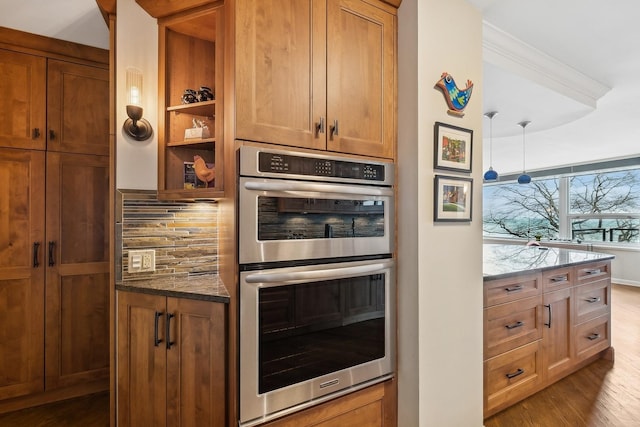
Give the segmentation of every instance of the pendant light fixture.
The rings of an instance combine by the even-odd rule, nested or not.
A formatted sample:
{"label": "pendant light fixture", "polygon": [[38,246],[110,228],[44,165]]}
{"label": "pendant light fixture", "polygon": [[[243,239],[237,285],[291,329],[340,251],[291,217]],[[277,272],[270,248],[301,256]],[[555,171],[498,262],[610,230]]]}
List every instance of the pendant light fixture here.
{"label": "pendant light fixture", "polygon": [[522,128],[523,134],[522,140],[523,150],[523,170],[522,174],[518,177],[518,183],[521,184],[529,184],[531,181],[531,176],[526,173],[525,162],[525,129],[527,125],[531,123],[530,121],[523,121],[518,123]]}
{"label": "pendant light fixture", "polygon": [[483,177],[485,181],[495,181],[498,177],[498,173],[493,169],[492,164],[492,125],[493,117],[499,112],[495,111],[491,111],[484,114],[484,116],[488,117],[490,120],[490,164],[489,169],[485,172]]}

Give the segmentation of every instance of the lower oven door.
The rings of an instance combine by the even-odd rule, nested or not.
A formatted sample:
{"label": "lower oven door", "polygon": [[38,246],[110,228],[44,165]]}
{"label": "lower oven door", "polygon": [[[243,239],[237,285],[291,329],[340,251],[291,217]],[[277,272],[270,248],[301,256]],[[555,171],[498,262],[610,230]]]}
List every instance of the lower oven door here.
{"label": "lower oven door", "polygon": [[395,272],[393,259],[376,260],[241,272],[240,284],[240,425],[252,426],[390,378],[394,368],[395,318]]}
{"label": "lower oven door", "polygon": [[391,254],[393,250],[394,203],[393,188],[387,187],[241,177],[239,185],[239,264],[346,257],[380,254]]}

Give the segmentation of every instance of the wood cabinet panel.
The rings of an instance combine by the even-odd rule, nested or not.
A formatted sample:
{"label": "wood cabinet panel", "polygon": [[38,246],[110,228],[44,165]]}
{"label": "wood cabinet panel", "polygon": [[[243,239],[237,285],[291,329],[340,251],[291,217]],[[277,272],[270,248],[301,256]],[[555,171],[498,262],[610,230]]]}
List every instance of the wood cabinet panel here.
{"label": "wood cabinet panel", "polygon": [[328,129],[327,150],[379,157],[394,158],[396,81],[395,76],[395,16],[373,5],[357,0],[327,0],[327,123]]}
{"label": "wood cabinet panel", "polygon": [[541,369],[542,364],[541,345],[539,340],[495,357],[484,362],[484,377],[485,413],[494,413],[506,407],[536,391],[542,383],[543,377]]}
{"label": "wood cabinet panel", "polygon": [[611,341],[610,335],[611,327],[609,314],[603,316],[592,319],[575,327],[575,342],[576,356],[579,361],[586,359],[611,346]]}
{"label": "wood cabinet panel", "polygon": [[[165,326],[166,298],[160,296],[123,292],[117,292],[117,424],[122,427],[129,426],[142,427],[151,426],[166,427],[166,362],[167,364]],[[154,337],[160,339],[158,343],[154,342]]]}
{"label": "wood cabinet panel", "polygon": [[44,356],[42,346],[44,338],[44,277],[45,263],[43,258],[44,248],[44,212],[45,194],[42,184],[45,174],[45,152],[0,148],[0,340],[2,347],[0,354],[0,399],[8,398],[43,391],[44,387]]}
{"label": "wood cabinet panel", "polygon": [[580,286],[574,288],[575,319],[573,323],[579,324],[595,317],[601,316],[610,312],[610,301],[611,293],[610,280],[604,279]]}
{"label": "wood cabinet panel", "polygon": [[47,150],[54,151],[102,155],[109,156],[109,83],[108,70],[104,68],[93,67],[49,59],[48,65],[47,108]]}
{"label": "wood cabinet panel", "polygon": [[[118,426],[188,426],[209,427],[226,425],[226,316],[226,305],[219,303],[117,291],[118,318],[117,349],[118,370],[117,374],[118,406]],[[145,408],[141,409],[140,396],[145,397]]]}
{"label": "wood cabinet panel", "polygon": [[573,286],[575,284],[574,280],[575,272],[574,268],[570,267],[566,267],[542,272],[542,280],[543,292],[549,292]]}
{"label": "wood cabinet panel", "polygon": [[596,280],[605,279],[610,279],[611,275],[610,271],[611,265],[610,261],[602,261],[581,265],[576,268],[576,284],[582,284],[591,282]]}
{"label": "wood cabinet panel", "polygon": [[496,356],[504,352],[542,338],[542,296],[537,296],[519,300],[485,309],[484,313],[485,317],[484,322],[485,327],[484,334],[485,347],[484,352],[485,359]]}
{"label": "wood cabinet panel", "polygon": [[540,274],[528,274],[519,276],[493,280],[486,283],[484,287],[484,303],[485,307],[517,300],[522,298],[540,295],[542,287]]}
{"label": "wood cabinet panel", "polygon": [[574,364],[573,355],[572,322],[572,307],[571,290],[567,288],[562,290],[546,293],[543,295],[543,317],[544,321],[543,332],[543,354],[544,368],[547,382],[550,383],[560,378],[570,371]]}
{"label": "wood cabinet panel", "polygon": [[46,59],[43,57],[4,50],[0,49],[0,99],[0,146],[7,147],[44,150],[46,146],[46,111]]}
{"label": "wood cabinet panel", "polygon": [[237,25],[235,45],[236,65],[235,85],[236,95],[236,137],[240,139],[281,144],[307,148],[326,149],[326,136],[315,127],[326,114],[326,0],[250,0],[237,3],[236,15]]}

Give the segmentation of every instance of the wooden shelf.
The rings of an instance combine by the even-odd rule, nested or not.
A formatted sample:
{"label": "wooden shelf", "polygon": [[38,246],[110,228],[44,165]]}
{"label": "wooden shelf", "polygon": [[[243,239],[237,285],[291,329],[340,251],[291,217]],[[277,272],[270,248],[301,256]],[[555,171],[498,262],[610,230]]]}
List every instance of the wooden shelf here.
{"label": "wooden shelf", "polygon": [[173,106],[167,107],[167,111],[170,112],[190,114],[199,116],[214,117],[215,115],[215,108],[216,100],[208,101],[199,102],[188,104],[184,104]]}
{"label": "wooden shelf", "polygon": [[[169,147],[174,147],[181,146],[185,147],[192,146],[198,146],[203,144],[214,143],[216,142],[215,138],[206,138],[204,139],[192,139],[179,141],[169,142],[166,145]],[[196,148],[198,147],[193,147]]]}

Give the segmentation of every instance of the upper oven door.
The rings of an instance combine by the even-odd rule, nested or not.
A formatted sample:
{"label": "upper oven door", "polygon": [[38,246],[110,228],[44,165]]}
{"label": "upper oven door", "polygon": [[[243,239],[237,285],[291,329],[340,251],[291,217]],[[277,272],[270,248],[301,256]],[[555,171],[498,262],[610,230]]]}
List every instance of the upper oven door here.
{"label": "upper oven door", "polygon": [[243,177],[240,179],[239,234],[239,262],[243,264],[384,254],[393,253],[394,200],[392,187],[382,187]]}

